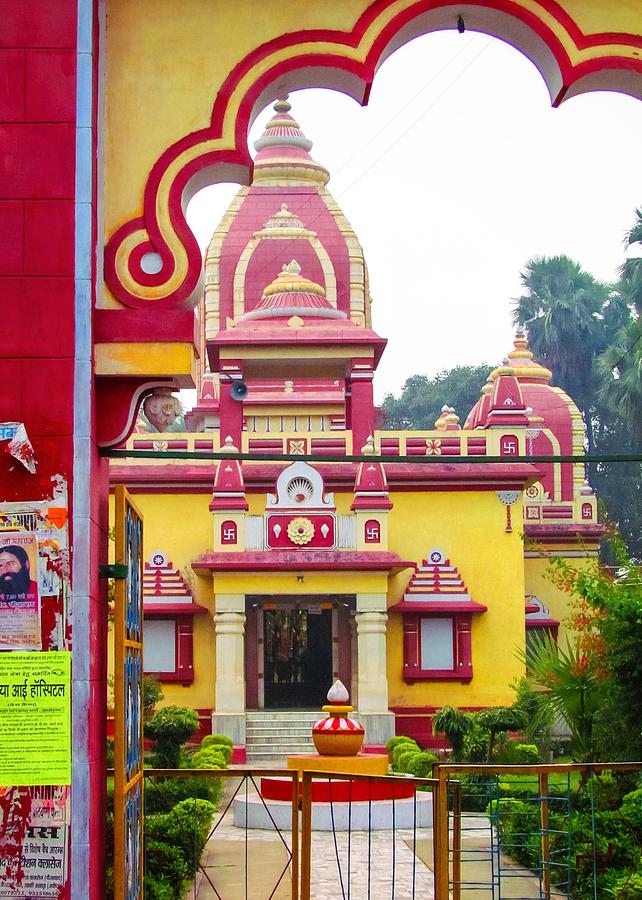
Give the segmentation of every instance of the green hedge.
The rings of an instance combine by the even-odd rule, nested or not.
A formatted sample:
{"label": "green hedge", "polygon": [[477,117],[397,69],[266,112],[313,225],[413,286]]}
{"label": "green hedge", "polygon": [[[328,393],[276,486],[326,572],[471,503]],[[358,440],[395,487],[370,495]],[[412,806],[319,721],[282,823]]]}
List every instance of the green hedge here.
{"label": "green hedge", "polygon": [[435,754],[426,751],[422,751],[413,755],[408,762],[405,771],[410,774],[418,778],[427,778],[431,777],[433,764],[439,759]]}
{"label": "green hedge", "polygon": [[388,740],[386,744],[386,749],[389,754],[392,754],[393,752],[399,744],[409,742],[416,745],[416,741],[411,738],[406,736],[400,735],[401,736],[396,736]]}
{"label": "green hedge", "polygon": [[421,751],[418,745],[414,740],[408,738],[404,741],[397,744],[392,751],[392,761],[393,769],[400,771],[399,764],[400,756],[405,753],[412,752],[416,753]]}
{"label": "green hedge", "polygon": [[232,746],[227,743],[219,743],[210,739],[217,736],[209,736],[202,741],[198,752],[214,751],[220,754],[224,757],[226,765],[231,761],[233,750]]}
{"label": "green hedge", "polygon": [[204,749],[211,745],[227,745],[231,750],[233,747],[233,741],[227,736],[219,734],[211,734],[203,738],[200,745],[201,749]]}

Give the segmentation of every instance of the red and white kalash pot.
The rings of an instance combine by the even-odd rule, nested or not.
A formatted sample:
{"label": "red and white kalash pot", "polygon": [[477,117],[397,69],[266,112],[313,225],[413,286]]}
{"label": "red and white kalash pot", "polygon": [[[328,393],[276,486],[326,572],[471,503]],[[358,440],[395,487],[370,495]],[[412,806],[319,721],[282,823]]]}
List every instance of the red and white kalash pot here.
{"label": "red and white kalash pot", "polygon": [[349,713],[353,711],[353,707],[348,705],[349,695],[347,690],[340,680],[336,680],[328,692],[327,697],[329,704],[322,707],[327,716],[318,721],[313,727],[312,734],[315,747],[320,755],[341,756],[348,756],[357,755],[361,749],[365,735],[365,729],[360,723],[353,719],[349,718]]}

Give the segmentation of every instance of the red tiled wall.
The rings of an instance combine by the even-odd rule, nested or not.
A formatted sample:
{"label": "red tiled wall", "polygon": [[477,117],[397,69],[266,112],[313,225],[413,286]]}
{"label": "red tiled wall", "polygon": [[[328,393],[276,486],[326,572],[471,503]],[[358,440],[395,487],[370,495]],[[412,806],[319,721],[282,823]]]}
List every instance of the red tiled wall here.
{"label": "red tiled wall", "polygon": [[50,475],[60,471],[71,482],[73,453],[74,237],[76,3],[52,3],[45,0],[3,0],[0,33],[0,261],[0,303],[3,321],[3,339],[0,343],[0,421],[24,421],[38,459],[38,473],[34,477],[4,454],[0,454],[1,500],[40,498],[51,490]]}

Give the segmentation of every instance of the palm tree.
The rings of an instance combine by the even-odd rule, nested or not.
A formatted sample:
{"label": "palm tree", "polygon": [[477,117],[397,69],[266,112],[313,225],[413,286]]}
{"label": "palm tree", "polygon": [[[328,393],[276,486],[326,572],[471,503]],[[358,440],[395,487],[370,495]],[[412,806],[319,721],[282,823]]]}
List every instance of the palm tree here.
{"label": "palm tree", "polygon": [[537,360],[552,368],[555,379],[572,397],[584,415],[590,452],[593,448],[591,408],[598,379],[594,364],[597,355],[608,347],[608,337],[603,314],[608,309],[611,292],[609,286],[597,280],[566,255],[550,257],[535,257],[528,261],[521,277],[526,292],[514,301],[513,322],[527,328],[530,346]]}
{"label": "palm tree", "polygon": [[539,696],[539,715],[553,714],[564,721],[571,732],[572,750],[575,761],[590,761],[594,753],[593,726],[596,714],[600,708],[598,679],[591,661],[582,651],[567,640],[566,648],[560,648],[549,634],[529,641],[527,648],[515,651],[518,659],[525,664],[529,680],[544,689]]}
{"label": "palm tree", "polygon": [[[620,271],[621,275],[618,291],[629,310],[628,321],[621,326],[612,345],[599,358],[599,371],[603,379],[598,394],[599,398],[611,412],[619,418],[630,423],[642,439],[642,320],[640,316],[642,309],[642,257],[634,257],[626,260]],[[642,245],[642,209],[636,209],[636,220],[625,238],[625,246]]]}

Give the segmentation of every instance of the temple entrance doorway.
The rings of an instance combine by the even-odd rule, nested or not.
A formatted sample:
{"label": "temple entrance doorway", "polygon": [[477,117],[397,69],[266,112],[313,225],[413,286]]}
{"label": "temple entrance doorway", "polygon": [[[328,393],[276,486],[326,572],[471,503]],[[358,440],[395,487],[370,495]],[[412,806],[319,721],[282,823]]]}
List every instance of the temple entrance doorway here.
{"label": "temple entrance doorway", "polygon": [[306,609],[263,609],[264,635],[264,708],[321,707],[328,687],[332,679],[332,608]]}
{"label": "temple entrance doorway", "polygon": [[319,710],[326,701],[328,688],[336,678],[340,678],[350,687],[353,634],[351,608],[354,604],[352,598],[324,597],[316,599],[258,598],[248,603],[246,641],[246,696],[248,709],[300,709]]}

